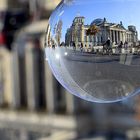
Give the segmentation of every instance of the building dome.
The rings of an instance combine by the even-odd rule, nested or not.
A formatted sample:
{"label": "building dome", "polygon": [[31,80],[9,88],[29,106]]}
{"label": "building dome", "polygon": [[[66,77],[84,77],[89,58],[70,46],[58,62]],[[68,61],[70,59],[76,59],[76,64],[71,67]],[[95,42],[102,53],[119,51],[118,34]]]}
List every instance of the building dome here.
{"label": "building dome", "polygon": [[92,25],[99,25],[103,23],[104,21],[104,19],[97,18],[99,19],[95,19],[91,24]]}
{"label": "building dome", "polygon": [[132,25],[128,26],[129,31],[136,32],[136,27]]}

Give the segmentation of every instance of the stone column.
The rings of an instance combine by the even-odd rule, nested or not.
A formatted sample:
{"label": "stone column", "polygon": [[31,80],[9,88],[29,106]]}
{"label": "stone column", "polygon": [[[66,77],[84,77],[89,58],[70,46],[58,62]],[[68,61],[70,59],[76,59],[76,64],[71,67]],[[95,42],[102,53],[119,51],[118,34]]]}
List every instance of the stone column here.
{"label": "stone column", "polygon": [[128,34],[126,33],[124,33],[124,41],[128,41]]}
{"label": "stone column", "polygon": [[120,31],[118,31],[118,41],[120,42],[121,41],[120,38]]}
{"label": "stone column", "polygon": [[118,32],[117,30],[116,33],[117,45],[119,43]]}
{"label": "stone column", "polygon": [[111,30],[111,31],[112,43],[114,42],[113,34],[113,30]]}
{"label": "stone column", "polygon": [[110,40],[113,41],[112,38],[112,30],[110,30]]}
{"label": "stone column", "polygon": [[85,31],[84,26],[82,26],[81,35],[81,42],[84,42]]}
{"label": "stone column", "polygon": [[92,36],[92,41],[93,47],[95,45],[94,40],[94,36]]}
{"label": "stone column", "polygon": [[123,32],[123,41],[127,41],[127,34]]}
{"label": "stone column", "polygon": [[122,39],[122,31],[119,32],[120,40],[120,41],[124,41]]}
{"label": "stone column", "polygon": [[125,34],[126,33],[122,32],[122,41],[125,42]]}
{"label": "stone column", "polygon": [[115,31],[113,31],[113,40],[116,44],[115,34]]}

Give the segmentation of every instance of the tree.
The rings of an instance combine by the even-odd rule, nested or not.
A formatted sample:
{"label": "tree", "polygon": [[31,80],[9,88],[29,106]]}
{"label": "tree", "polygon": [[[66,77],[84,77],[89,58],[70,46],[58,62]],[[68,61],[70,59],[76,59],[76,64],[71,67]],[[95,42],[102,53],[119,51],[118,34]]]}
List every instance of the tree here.
{"label": "tree", "polygon": [[59,46],[60,44],[60,42],[62,34],[62,27],[63,23],[62,20],[59,20],[58,25],[57,23],[56,27],[55,31],[56,29],[56,33],[55,37],[58,44]]}
{"label": "tree", "polygon": [[87,31],[86,30],[86,34],[87,36],[91,35],[95,35],[100,31],[99,28],[95,25],[91,25]]}

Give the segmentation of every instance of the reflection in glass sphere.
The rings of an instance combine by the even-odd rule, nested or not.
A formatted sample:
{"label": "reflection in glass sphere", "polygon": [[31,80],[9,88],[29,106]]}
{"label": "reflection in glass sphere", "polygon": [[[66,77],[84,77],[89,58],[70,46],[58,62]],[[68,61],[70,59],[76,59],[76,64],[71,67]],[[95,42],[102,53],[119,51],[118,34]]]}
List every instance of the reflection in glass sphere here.
{"label": "reflection in glass sphere", "polygon": [[139,9],[140,1],[138,0],[92,0],[63,0],[55,10],[51,16],[47,30],[45,44],[45,48],[46,56],[53,73],[59,82],[68,90],[73,94],[83,99],[94,102],[98,102],[102,103],[113,102],[119,101],[127,97],[129,97],[139,92],[140,88],[140,43],[139,38],[140,32],[140,26]]}

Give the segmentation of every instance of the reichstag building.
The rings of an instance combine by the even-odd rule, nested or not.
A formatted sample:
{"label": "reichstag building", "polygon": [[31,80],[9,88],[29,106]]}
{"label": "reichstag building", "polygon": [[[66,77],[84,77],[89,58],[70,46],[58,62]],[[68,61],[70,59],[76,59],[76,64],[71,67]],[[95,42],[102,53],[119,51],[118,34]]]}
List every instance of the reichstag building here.
{"label": "reichstag building", "polygon": [[[77,17],[75,17],[72,24],[70,28],[68,28],[65,37],[65,44],[68,46],[70,46],[72,42],[75,42],[76,47],[77,47],[82,43],[84,47],[95,46],[102,46],[104,42],[106,42],[109,38],[111,42],[111,43],[115,45],[119,45],[121,41],[123,44],[127,42],[128,46],[136,46],[136,44],[138,41],[138,34],[135,26],[131,25],[127,27],[129,28],[127,29],[124,27],[122,22],[118,23],[120,24],[113,23],[109,23],[106,19],[107,18],[101,19],[96,19],[89,25],[85,25],[85,17],[79,16]],[[98,32],[96,34],[92,35],[87,35],[87,30],[92,26],[94,26],[98,28]]]}

